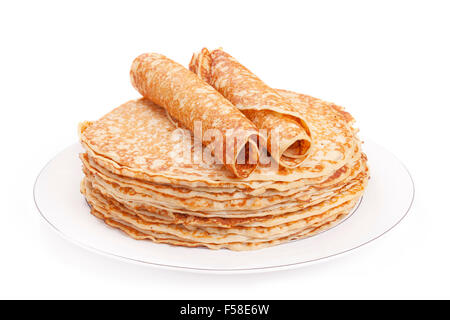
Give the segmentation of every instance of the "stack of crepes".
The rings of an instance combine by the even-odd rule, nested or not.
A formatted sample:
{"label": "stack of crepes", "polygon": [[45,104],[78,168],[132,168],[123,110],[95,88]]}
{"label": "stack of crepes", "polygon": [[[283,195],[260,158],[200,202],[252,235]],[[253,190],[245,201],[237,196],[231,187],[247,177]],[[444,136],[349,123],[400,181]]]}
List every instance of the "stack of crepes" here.
{"label": "stack of crepes", "polygon": [[[85,175],[81,184],[81,190],[90,206],[92,214],[136,239],[148,239],[156,242],[189,247],[205,247],[213,249],[249,250],[262,248],[311,236],[334,226],[349,214],[358,202],[369,179],[366,157],[361,150],[361,144],[352,125],[354,119],[339,106],[305,95],[283,90],[273,90],[221,49],[210,52],[205,49],[193,57],[190,66],[191,71],[160,54],[144,54],[134,60],[131,72],[132,83],[144,98],[127,102],[96,121],[82,123],[79,128],[81,142],[86,152],[80,155]],[[225,139],[212,139],[206,133],[210,128],[216,133],[227,135]],[[269,150],[271,161],[263,163],[263,152]],[[210,155],[216,161],[204,161],[205,155]],[[199,121],[203,132],[197,133]],[[267,134],[261,134],[261,129],[268,129]]]}

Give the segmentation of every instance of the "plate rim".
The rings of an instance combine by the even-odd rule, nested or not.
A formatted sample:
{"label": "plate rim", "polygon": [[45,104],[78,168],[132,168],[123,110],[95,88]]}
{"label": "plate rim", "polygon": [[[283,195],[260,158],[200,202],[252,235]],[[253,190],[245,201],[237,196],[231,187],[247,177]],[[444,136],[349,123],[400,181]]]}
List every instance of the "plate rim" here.
{"label": "plate rim", "polygon": [[[46,169],[55,159],[60,154],[78,144],[78,142],[70,145],[54,155],[51,159],[47,161],[38,174],[33,185],[33,200],[39,214],[56,233],[66,240],[89,251],[111,258],[122,261],[139,265],[149,266],[161,269],[169,270],[188,271],[186,272],[221,274],[255,273],[275,271],[292,269],[325,261],[339,256],[343,256],[352,252],[378,239],[396,227],[399,223],[403,221],[410,211],[414,202],[416,193],[414,180],[410,172],[406,166],[394,153],[370,139],[365,140],[382,148],[393,156],[401,165],[408,175],[412,186],[412,196],[408,207],[399,220],[389,228],[380,234],[354,247],[326,256],[314,259],[303,261],[279,265],[248,268],[204,268],[180,266],[174,265],[151,262],[123,256],[100,249],[84,243],[78,240],[68,236],[60,230],[44,215],[37,202],[36,197],[36,187],[41,176]],[[331,229],[335,228],[346,220],[358,210],[364,196],[364,193],[359,200],[357,205],[351,214],[344,219]]]}

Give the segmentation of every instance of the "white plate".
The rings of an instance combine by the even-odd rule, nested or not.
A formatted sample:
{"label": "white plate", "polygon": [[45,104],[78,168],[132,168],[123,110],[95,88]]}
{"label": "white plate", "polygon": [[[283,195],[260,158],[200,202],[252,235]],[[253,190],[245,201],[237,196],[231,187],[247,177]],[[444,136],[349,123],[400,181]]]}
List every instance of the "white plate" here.
{"label": "white plate", "polygon": [[154,243],[150,241],[137,241],[130,238],[120,231],[110,227],[90,214],[88,205],[79,191],[80,181],[82,177],[81,163],[77,155],[83,150],[79,144],[74,144],[57,155],[43,168],[36,181],[34,188],[34,199],[41,216],[63,237],[89,250],[126,261],[157,267],[200,272],[227,273],[261,272],[300,267],[312,263],[325,260],[348,252],[372,241],[389,231],[401,221],[410,209],[414,196],[414,187],[412,179],[406,168],[395,156],[371,141],[364,143],[363,148],[368,156],[371,178],[365,193],[359,205],[349,217],[334,228],[309,238],[260,250],[245,252],[235,252],[227,250],[212,250],[200,248],[186,248]]}

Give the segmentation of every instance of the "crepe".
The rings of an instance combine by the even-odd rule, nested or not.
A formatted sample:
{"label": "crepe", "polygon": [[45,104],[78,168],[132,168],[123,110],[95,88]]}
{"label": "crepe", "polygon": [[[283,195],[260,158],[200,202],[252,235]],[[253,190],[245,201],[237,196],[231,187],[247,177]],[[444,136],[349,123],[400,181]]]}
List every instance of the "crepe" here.
{"label": "crepe", "polygon": [[[295,105],[296,111],[307,120],[314,141],[307,159],[300,166],[293,168],[266,166],[258,166],[248,178],[239,179],[222,165],[207,163],[196,164],[185,158],[186,141],[185,132],[179,129],[167,116],[165,110],[148,100],[144,99],[130,101],[113,110],[96,122],[85,122],[80,125],[80,139],[89,156],[101,166],[118,175],[156,183],[195,188],[235,188],[260,192],[270,189],[287,190],[293,185],[301,185],[306,179],[325,178],[351,161],[354,155],[359,149],[359,142],[355,137],[356,132],[351,126],[353,119],[338,107],[331,103],[286,91],[278,90],[281,95]],[[194,148],[191,143],[191,154]]]}
{"label": "crepe", "polygon": [[85,176],[81,184],[81,190],[90,206],[92,214],[111,226],[120,230],[132,238],[188,247],[205,247],[211,249],[250,250],[263,248],[311,236],[335,226],[351,212],[362,195],[369,179],[367,159],[361,148],[361,143],[353,126],[354,119],[340,107],[309,96],[278,90],[279,94],[289,101],[308,123],[313,142],[308,159],[296,168],[258,166],[248,178],[238,178],[229,170],[222,165],[213,163],[195,163],[184,158],[183,147],[187,144],[193,154],[193,137],[190,133],[187,139],[163,108],[146,99],[129,101],[115,109],[97,121],[80,124],[80,140],[85,150],[80,156]]}
{"label": "crepe", "polygon": [[[258,212],[254,214],[261,214],[265,211],[281,206],[285,209],[289,209],[292,203],[296,205],[312,200],[321,198],[344,187],[348,186],[351,180],[345,179],[345,180],[326,187],[320,185],[308,187],[296,193],[287,195],[283,193],[279,193],[268,196],[261,195],[257,196],[244,196],[241,198],[224,200],[214,199],[209,196],[207,192],[198,192],[197,196],[188,198],[156,191],[135,184],[112,179],[111,177],[95,170],[83,159],[85,174],[97,187],[107,191],[105,192],[120,200],[136,203],[148,204],[161,209],[170,209],[182,211],[187,209],[198,212],[198,215],[205,214],[216,215],[237,215],[243,212],[247,216],[256,211]],[[365,164],[356,166],[350,177],[357,179],[365,173]]]}
{"label": "crepe", "polygon": [[[234,226],[230,227],[193,225],[182,223],[176,223],[146,219],[125,208],[116,202],[111,202],[105,199],[101,194],[94,190],[87,179],[84,182],[84,192],[91,206],[92,213],[96,215],[99,213],[108,219],[126,226],[146,236],[150,235],[156,239],[162,236],[183,241],[195,242],[199,246],[203,246],[217,248],[221,245],[221,247],[228,247],[228,243],[265,243],[269,241],[289,239],[311,229],[333,220],[339,215],[346,215],[358,200],[354,198],[352,200],[341,203],[335,203],[329,206],[322,206],[311,215],[305,216],[300,216],[294,221],[290,221],[275,225],[260,227]],[[251,248],[257,248],[257,246],[251,246]]]}
{"label": "crepe", "polygon": [[[153,53],[141,55],[134,60],[130,73],[133,86],[145,97],[162,107],[185,127],[197,135],[197,139],[208,147],[206,156],[212,154],[219,163],[223,164],[237,177],[248,177],[256,168],[259,158],[259,152],[257,144],[258,134],[256,127],[234,106],[210,86],[179,64],[160,54]],[[205,156],[205,151],[200,155]]]}
{"label": "crepe", "polygon": [[204,47],[200,52],[194,54],[189,65],[190,70],[217,89],[220,93],[237,107],[255,124],[257,128],[265,132],[267,137],[263,142],[273,158],[282,166],[292,168],[299,166],[306,158],[309,152],[312,141],[309,128],[305,120],[292,104],[275,90],[271,88],[229,54],[220,49],[210,52]]}
{"label": "crepe", "polygon": [[266,241],[241,242],[219,243],[221,244],[197,242],[186,240],[167,234],[151,231],[143,231],[115,219],[107,216],[94,209],[92,209],[91,213],[98,218],[104,220],[104,222],[110,226],[121,230],[131,237],[137,240],[151,240],[156,243],[163,243],[177,246],[192,247],[206,247],[210,249],[224,249],[224,248],[236,251],[244,251],[260,249],[291,241],[313,236],[337,225],[348,213],[344,211],[324,221],[320,224],[312,226],[295,234],[282,238]]}

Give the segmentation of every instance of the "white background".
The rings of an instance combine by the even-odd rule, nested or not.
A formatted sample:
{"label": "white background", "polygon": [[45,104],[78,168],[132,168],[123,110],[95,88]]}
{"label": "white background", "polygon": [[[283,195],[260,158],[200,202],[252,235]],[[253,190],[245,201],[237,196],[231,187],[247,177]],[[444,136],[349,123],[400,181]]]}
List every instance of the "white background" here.
{"label": "white background", "polygon": [[[0,298],[348,298],[449,298],[450,275],[449,145],[450,109],[450,5],[443,1],[310,1],[306,5],[296,1],[228,1],[125,1],[75,1],[14,1],[0,3],[0,36],[1,167]],[[295,90],[345,106],[355,117],[363,139],[370,138],[395,153],[409,168],[416,184],[416,200],[406,219],[390,233],[353,254],[324,263],[290,271],[251,275],[216,276],[167,271],[127,264],[88,252],[63,240],[44,223],[34,206],[32,195],[34,179],[44,164],[58,152],[77,140],[76,128],[79,121],[96,119],[123,102],[138,97],[129,82],[128,73],[133,58],[144,52],[156,51],[187,66],[192,53],[204,46],[212,48],[221,46],[273,87]]]}

